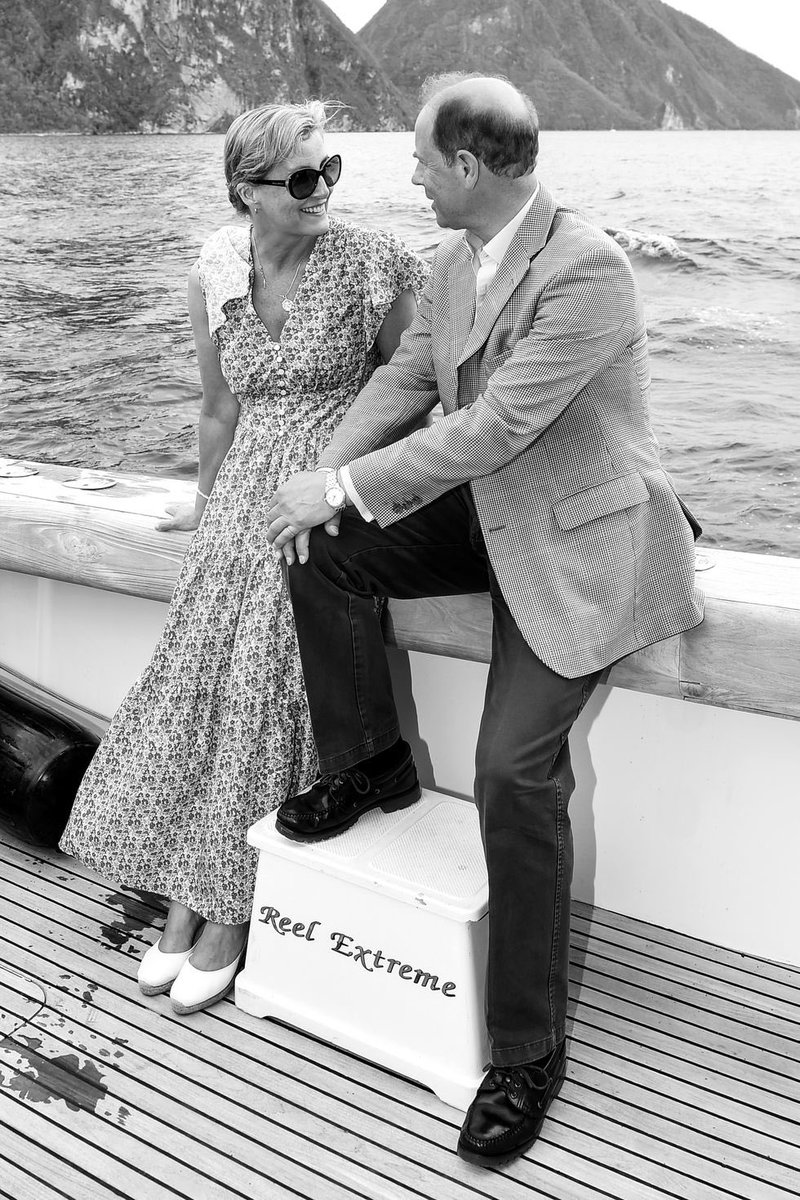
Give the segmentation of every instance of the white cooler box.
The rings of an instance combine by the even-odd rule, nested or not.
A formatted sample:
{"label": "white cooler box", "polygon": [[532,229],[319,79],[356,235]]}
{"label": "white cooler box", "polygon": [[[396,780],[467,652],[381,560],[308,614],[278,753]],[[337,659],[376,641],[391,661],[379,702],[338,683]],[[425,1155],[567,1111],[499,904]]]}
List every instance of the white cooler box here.
{"label": "white cooler box", "polygon": [[464,1110],[472,1099],[489,1060],[484,1010],[487,939],[487,879],[475,805],[424,790],[420,802],[396,813],[368,812],[346,833],[316,844],[293,842],[278,833],[271,815],[251,828],[247,837],[260,853],[246,962],[236,981],[236,1004],[251,1015],[277,1018],[428,1086],[445,1102]]}

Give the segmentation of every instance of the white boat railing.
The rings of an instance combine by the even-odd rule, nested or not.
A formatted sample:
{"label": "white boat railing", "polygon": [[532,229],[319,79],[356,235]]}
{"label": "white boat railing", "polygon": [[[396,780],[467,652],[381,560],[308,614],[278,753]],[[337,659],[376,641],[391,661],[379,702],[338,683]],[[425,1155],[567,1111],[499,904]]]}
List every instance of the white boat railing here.
{"label": "white boat railing", "polygon": [[[618,662],[608,676],[611,684],[641,692],[796,719],[800,718],[800,560],[714,549],[697,556],[704,569],[697,576],[706,596],[706,617],[697,629],[659,643]],[[97,489],[68,486],[70,479],[90,484],[97,480],[91,472],[34,463],[37,474],[0,479],[0,569],[161,601],[169,601],[189,536],[155,531],[155,522],[167,503],[192,499],[192,485],[187,481],[113,472],[114,487]],[[414,601],[390,601],[386,622],[386,641],[397,647],[482,662],[489,661],[491,619],[488,597],[477,595]]]}

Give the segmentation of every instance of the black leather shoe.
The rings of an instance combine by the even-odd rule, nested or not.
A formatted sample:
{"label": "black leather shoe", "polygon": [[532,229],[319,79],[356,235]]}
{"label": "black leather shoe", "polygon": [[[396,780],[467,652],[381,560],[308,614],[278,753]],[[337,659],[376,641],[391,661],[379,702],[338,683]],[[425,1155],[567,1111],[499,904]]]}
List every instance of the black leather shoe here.
{"label": "black leather shoe", "polygon": [[379,807],[385,812],[397,811],[420,799],[421,791],[410,747],[402,740],[398,746],[398,756],[395,765],[380,771],[370,769],[371,759],[337,773],[320,776],[308,790],[284,802],[276,812],[276,828],[286,837],[300,841],[323,840],[349,829],[364,812]]}
{"label": "black leather shoe", "polygon": [[460,1133],[457,1149],[459,1156],[472,1163],[486,1167],[503,1165],[515,1159],[531,1146],[540,1133],[549,1105],[558,1093],[564,1078],[566,1061],[566,1040],[547,1057],[536,1064],[506,1068],[492,1068],[485,1077],[468,1112]]}

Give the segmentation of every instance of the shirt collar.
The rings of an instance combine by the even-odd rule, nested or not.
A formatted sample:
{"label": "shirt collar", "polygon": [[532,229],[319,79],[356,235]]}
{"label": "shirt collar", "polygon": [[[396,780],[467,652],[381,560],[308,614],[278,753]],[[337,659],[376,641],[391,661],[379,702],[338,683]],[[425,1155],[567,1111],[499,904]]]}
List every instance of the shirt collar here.
{"label": "shirt collar", "polygon": [[539,193],[540,185],[537,180],[535,190],[519,211],[494,237],[484,244],[472,235],[465,233],[464,237],[474,254],[478,254],[482,262],[487,257],[499,264],[507,251],[513,238]]}

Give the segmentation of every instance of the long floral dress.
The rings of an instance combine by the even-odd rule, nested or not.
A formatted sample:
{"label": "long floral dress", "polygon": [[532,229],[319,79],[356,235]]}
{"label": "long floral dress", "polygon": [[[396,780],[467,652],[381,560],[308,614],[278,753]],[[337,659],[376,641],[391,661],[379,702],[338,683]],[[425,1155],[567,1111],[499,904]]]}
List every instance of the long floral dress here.
{"label": "long floral dress", "polygon": [[374,338],[399,292],[424,286],[427,267],[392,235],[332,220],[328,231],[317,239],[279,342],[274,342],[253,308],[249,226],[222,227],[203,247],[198,262],[210,328],[225,379],[241,405],[233,441],[184,560],[163,631],[151,661],[122,703],[82,782],[60,847],[121,885],[158,893],[187,905],[211,921],[235,924],[249,920],[257,853],[245,842],[248,827],[314,778],[317,764],[291,610],[279,563],[266,540],[268,498],[292,473],[312,468],[349,405],[380,362]]}

